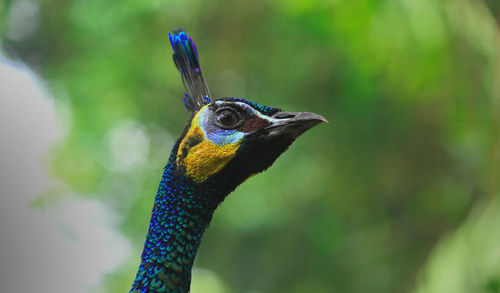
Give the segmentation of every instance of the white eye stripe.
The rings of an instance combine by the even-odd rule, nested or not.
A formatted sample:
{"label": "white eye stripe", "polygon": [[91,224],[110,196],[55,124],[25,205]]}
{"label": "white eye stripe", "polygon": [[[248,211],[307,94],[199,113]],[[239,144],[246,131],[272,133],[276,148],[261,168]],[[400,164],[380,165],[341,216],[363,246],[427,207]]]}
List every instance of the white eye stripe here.
{"label": "white eye stripe", "polygon": [[[230,144],[234,144],[239,142],[248,134],[234,129],[222,129],[218,127],[214,127],[210,123],[211,116],[213,113],[209,106],[210,104],[205,106],[197,113],[193,122],[200,127],[204,135],[205,139],[219,146],[222,146]],[[270,122],[271,124],[280,120],[268,116],[263,114],[246,103],[237,101],[215,101],[214,104],[220,107],[236,105],[248,113],[256,116],[259,118]]]}
{"label": "white eye stripe", "polygon": [[[272,123],[278,121],[278,119],[273,118],[263,114],[249,105],[245,103],[241,102],[231,102],[232,104],[236,104],[241,107],[245,109],[255,115],[260,118],[268,121]],[[219,101],[214,102],[218,105],[224,104],[229,102]]]}
{"label": "white eye stripe", "polygon": [[276,119],[272,117],[265,115],[260,112],[247,104],[240,102],[236,102],[236,104],[237,104],[248,109],[254,114],[259,117],[259,118],[264,119],[272,123],[275,122],[276,122],[280,119]]}

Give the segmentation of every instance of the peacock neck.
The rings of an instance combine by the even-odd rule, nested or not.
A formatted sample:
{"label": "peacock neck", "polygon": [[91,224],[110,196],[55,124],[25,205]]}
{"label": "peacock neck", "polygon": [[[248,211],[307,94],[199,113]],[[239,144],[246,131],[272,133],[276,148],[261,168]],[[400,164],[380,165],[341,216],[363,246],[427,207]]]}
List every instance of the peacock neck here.
{"label": "peacock neck", "polygon": [[150,224],[145,243],[141,261],[131,292],[189,292],[192,266],[201,241],[202,236],[211,219],[213,213],[217,206],[230,190],[220,191],[214,187],[197,185],[177,172],[175,165],[175,154],[175,148],[166,167],[156,196]]}

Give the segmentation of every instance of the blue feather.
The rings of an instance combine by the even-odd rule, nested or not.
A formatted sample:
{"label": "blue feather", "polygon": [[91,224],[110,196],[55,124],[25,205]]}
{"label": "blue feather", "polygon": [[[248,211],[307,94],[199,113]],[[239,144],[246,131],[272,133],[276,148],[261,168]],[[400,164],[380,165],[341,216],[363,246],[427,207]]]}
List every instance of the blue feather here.
{"label": "blue feather", "polygon": [[169,38],[174,52],[173,57],[174,62],[177,68],[181,73],[184,86],[187,91],[183,100],[186,108],[190,111],[197,111],[204,105],[211,101],[209,90],[200,67],[198,55],[195,45],[190,36],[185,33],[182,29],[177,29],[172,32],[174,33],[169,33]]}

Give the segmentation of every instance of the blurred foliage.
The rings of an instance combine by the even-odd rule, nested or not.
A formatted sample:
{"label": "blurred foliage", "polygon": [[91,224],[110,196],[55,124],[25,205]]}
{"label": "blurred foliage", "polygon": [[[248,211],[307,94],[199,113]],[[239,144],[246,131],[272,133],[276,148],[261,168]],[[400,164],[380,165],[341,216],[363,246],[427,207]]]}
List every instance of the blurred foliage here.
{"label": "blurred foliage", "polygon": [[[167,32],[176,27],[184,26],[196,42],[207,81],[214,96],[248,97],[258,102],[290,111],[312,111],[324,115],[331,123],[308,132],[268,171],[247,181],[223,202],[206,234],[195,265],[193,292],[453,292],[500,292],[500,262],[488,258],[489,252],[498,254],[499,242],[486,241],[490,232],[498,233],[498,216],[488,207],[499,187],[500,151],[500,57],[498,21],[500,6],[497,1],[447,0],[277,1],[128,0],[110,1],[14,0],[0,5],[2,48],[13,59],[21,59],[40,73],[56,98],[58,111],[65,125],[66,137],[53,148],[51,170],[55,176],[84,197],[101,199],[122,216],[121,230],[132,242],[136,252],[122,269],[104,279],[104,292],[126,292],[135,275],[156,189],[173,143],[189,116],[182,106],[183,87],[172,60]],[[436,242],[455,231],[434,249]],[[470,254],[469,245],[482,254]],[[477,282],[462,281],[473,275]],[[478,201],[482,207],[471,210]]]}
{"label": "blurred foliage", "polygon": [[500,206],[498,198],[489,202],[483,201],[478,203],[471,212],[469,219],[460,226],[455,235],[446,238],[437,246],[432,254],[431,260],[427,266],[425,272],[421,277],[421,284],[417,293],[448,292],[486,292],[491,293],[500,292],[500,230],[497,226],[500,222]]}

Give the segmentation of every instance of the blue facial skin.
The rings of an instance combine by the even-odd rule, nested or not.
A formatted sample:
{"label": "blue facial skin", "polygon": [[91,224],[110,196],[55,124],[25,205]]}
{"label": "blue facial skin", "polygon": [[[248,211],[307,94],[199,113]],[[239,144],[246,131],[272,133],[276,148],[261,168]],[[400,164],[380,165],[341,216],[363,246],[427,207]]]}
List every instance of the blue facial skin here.
{"label": "blue facial skin", "polygon": [[218,129],[209,133],[208,132],[207,137],[210,141],[219,146],[221,146],[236,143],[241,140],[244,135],[244,133],[234,130],[224,130]]}
{"label": "blue facial skin", "polygon": [[222,146],[239,142],[243,138],[245,134],[235,129],[222,129],[218,127],[211,121],[210,116],[211,113],[208,107],[203,107],[197,115],[198,117],[198,124],[204,133],[205,137],[210,141],[218,146]]}

